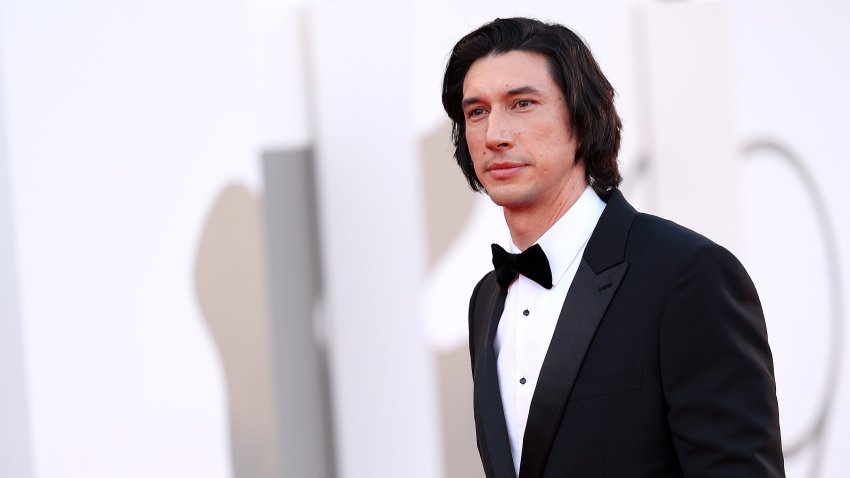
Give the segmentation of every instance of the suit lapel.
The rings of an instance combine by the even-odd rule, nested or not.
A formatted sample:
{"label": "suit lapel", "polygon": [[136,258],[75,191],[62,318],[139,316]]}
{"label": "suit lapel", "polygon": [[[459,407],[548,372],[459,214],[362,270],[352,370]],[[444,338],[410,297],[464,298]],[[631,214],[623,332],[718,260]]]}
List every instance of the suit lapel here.
{"label": "suit lapel", "polygon": [[476,412],[481,415],[476,421],[480,426],[478,431],[479,447],[482,447],[482,457],[489,457],[484,463],[488,478],[515,478],[515,473],[499,386],[496,356],[493,344],[507,295],[497,284],[493,275],[492,283],[481,299],[486,301],[483,311],[478,317],[488,321],[486,340],[483,344],[476,344],[482,351],[480,362],[476,367],[474,386],[474,396],[478,405]]}
{"label": "suit lapel", "polygon": [[542,476],[572,389],[587,351],[595,333],[628,268],[628,264],[623,259],[628,230],[636,212],[615,189],[593,233],[569,290],[545,358],[541,370],[532,400],[525,432],[519,478],[538,478]]}

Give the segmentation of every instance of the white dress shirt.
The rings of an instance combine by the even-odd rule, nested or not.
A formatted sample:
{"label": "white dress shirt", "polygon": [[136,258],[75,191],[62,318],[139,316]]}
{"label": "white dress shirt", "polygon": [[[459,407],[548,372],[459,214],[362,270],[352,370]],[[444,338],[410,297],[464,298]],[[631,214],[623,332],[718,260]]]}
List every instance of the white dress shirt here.
{"label": "white dress shirt", "polygon": [[[519,471],[524,435],[533,393],[566,296],[577,270],[586,245],[605,207],[605,203],[588,186],[577,201],[537,242],[546,254],[552,271],[553,287],[548,290],[531,280],[521,275],[510,285],[494,344],[500,389],[513,460],[517,476]],[[511,253],[519,253],[520,249],[510,240]]]}

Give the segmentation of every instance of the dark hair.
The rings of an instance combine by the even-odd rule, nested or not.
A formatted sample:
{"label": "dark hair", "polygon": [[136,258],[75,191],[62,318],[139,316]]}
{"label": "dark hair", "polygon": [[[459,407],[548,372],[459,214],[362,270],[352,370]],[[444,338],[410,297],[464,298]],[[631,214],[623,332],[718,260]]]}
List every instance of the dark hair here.
{"label": "dark hair", "polygon": [[480,58],[516,50],[543,54],[548,61],[550,73],[566,98],[571,130],[577,137],[579,144],[574,161],[585,161],[587,181],[601,197],[606,198],[622,179],[618,170],[617,157],[620,145],[621,122],[614,105],[614,90],[599,68],[589,49],[577,34],[560,24],[551,24],[528,18],[495,19],[466,35],[454,46],[445,71],[442,94],[443,107],[452,121],[452,138],[455,148],[454,155],[474,192],[484,189],[475,173],[465,135],[465,117],[461,106],[464,80],[471,65]]}

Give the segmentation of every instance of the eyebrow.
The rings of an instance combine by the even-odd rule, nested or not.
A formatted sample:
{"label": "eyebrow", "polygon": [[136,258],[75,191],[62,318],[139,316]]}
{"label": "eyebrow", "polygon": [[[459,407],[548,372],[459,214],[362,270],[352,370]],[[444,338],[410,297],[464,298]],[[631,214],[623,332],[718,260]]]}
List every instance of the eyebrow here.
{"label": "eyebrow", "polygon": [[[531,94],[538,95],[542,92],[536,88],[532,86],[522,86],[520,87],[514,88],[507,91],[507,96],[513,96],[525,94]],[[470,105],[476,103],[480,101],[480,97],[470,97],[462,100],[461,105],[462,109],[464,109]]]}
{"label": "eyebrow", "polygon": [[470,97],[462,100],[461,106],[463,110],[464,109],[470,105],[478,102],[480,98],[476,97]]}
{"label": "eyebrow", "polygon": [[515,88],[508,91],[508,95],[513,96],[523,94],[540,94],[540,91],[532,86],[523,86],[521,87]]}

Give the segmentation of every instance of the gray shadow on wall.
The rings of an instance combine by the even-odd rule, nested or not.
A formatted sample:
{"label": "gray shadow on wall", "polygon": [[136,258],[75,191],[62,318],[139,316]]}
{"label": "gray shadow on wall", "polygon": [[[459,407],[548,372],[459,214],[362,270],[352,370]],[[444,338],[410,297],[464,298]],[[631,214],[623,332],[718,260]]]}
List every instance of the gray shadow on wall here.
{"label": "gray shadow on wall", "polygon": [[[20,312],[16,246],[15,241],[15,224],[12,205],[12,184],[4,132],[4,105],[0,94],[0,390],[0,454],[0,476],[6,477],[27,478],[33,476],[30,414],[25,357],[24,326]],[[0,93],[4,87],[0,81]]]}
{"label": "gray shadow on wall", "polygon": [[[291,152],[270,152],[263,157],[267,207],[261,195],[240,184],[229,184],[219,193],[211,207],[199,241],[193,277],[199,306],[219,351],[226,379],[233,469],[234,478],[272,478],[292,476],[328,477],[334,475],[333,446],[326,364],[313,336],[312,305],[320,290],[315,213],[309,155]],[[476,199],[451,156],[450,128],[447,122],[420,142],[424,188],[429,269],[433,267],[457,238],[469,220]],[[445,478],[471,478],[484,477],[477,450],[472,413],[472,385],[468,348],[464,345],[455,349],[436,353]],[[312,389],[300,399],[286,397],[295,382],[301,392]]]}
{"label": "gray shadow on wall", "polygon": [[322,285],[317,201],[311,150],[280,150],[263,152],[263,172],[266,195],[266,234],[271,290],[272,323],[281,443],[280,454],[282,462],[281,477],[332,478],[335,474],[334,446],[329,375],[326,353],[320,343],[324,342],[321,311]]}
{"label": "gray shadow on wall", "polygon": [[[451,125],[446,121],[420,142],[419,153],[422,163],[426,229],[426,239],[428,247],[427,265],[429,272],[459,236],[471,216],[476,197],[469,188],[461,171],[452,157],[451,134]],[[475,478],[484,476],[482,467],[476,447],[476,440],[472,410],[472,384],[468,346],[464,345],[451,350],[436,352],[436,360],[444,462],[446,478]]]}
{"label": "gray shadow on wall", "polygon": [[230,184],[219,193],[210,210],[200,238],[195,265],[195,284],[198,303],[218,349],[226,379],[233,472],[234,478],[268,478],[291,477],[332,478],[335,466],[326,357],[316,339],[315,312],[321,290],[320,266],[312,162],[309,150],[267,152],[263,154],[265,198],[240,184]]}
{"label": "gray shadow on wall", "polygon": [[240,184],[230,184],[220,192],[211,208],[201,234],[195,264],[195,287],[199,306],[217,347],[226,378],[233,474],[234,478],[279,478],[281,465],[278,453],[280,442],[275,405],[274,380],[266,273],[266,262],[262,220],[263,209],[261,197]]}

